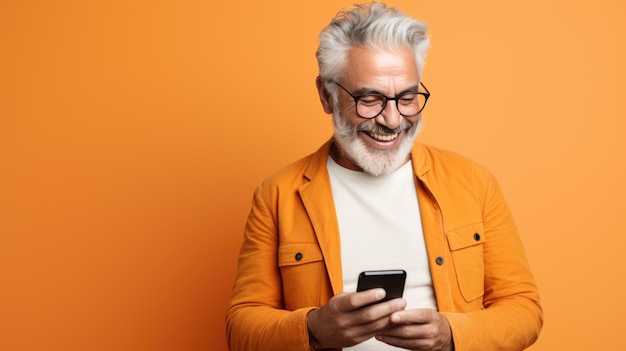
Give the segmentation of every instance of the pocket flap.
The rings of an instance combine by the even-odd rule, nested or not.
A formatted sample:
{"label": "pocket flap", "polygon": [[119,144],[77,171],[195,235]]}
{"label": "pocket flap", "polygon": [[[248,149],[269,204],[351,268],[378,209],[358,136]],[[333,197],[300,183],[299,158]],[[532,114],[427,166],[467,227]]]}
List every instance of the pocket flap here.
{"label": "pocket flap", "polygon": [[450,248],[451,251],[454,251],[484,243],[485,239],[482,223],[475,223],[453,230],[449,231],[446,233]]}
{"label": "pocket flap", "polygon": [[278,266],[285,266],[298,265],[322,260],[322,253],[318,243],[284,243],[279,246],[278,251]]}

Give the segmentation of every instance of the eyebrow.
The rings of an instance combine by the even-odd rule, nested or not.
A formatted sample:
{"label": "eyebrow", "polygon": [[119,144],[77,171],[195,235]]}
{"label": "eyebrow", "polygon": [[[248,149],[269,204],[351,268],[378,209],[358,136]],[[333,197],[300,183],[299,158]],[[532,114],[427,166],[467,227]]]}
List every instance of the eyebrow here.
{"label": "eyebrow", "polygon": [[[373,95],[381,95],[386,96],[383,93],[373,88],[366,87],[362,87],[354,92],[353,94],[354,96]],[[397,96],[401,95],[405,93],[414,92],[419,92],[419,84],[415,85],[405,89],[396,95]]]}

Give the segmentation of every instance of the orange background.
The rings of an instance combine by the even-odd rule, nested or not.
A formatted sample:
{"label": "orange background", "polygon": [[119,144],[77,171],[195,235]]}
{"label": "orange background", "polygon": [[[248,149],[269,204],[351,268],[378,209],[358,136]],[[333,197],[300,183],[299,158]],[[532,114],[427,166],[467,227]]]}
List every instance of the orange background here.
{"label": "orange background", "polygon": [[[270,173],[317,148],[331,133],[330,119],[322,111],[313,83],[317,72],[314,54],[318,32],[338,10],[353,3],[346,0],[291,1],[0,1],[0,350],[226,350],[223,320],[235,272],[238,249],[254,186]],[[427,109],[422,141],[465,154],[490,168],[500,181],[518,223],[541,292],[545,311],[545,328],[533,350],[603,350],[623,345],[625,240],[626,118],[626,6],[622,0],[574,1],[447,1],[399,0],[393,3],[429,24],[432,42],[423,79],[433,95]]]}

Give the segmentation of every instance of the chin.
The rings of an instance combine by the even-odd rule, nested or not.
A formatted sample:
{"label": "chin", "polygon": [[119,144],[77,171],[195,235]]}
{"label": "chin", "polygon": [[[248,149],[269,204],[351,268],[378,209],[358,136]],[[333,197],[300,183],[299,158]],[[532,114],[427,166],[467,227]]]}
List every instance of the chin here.
{"label": "chin", "polygon": [[339,115],[335,115],[333,119],[335,126],[334,138],[341,153],[364,172],[374,176],[379,176],[392,173],[406,163],[410,156],[413,143],[421,128],[421,116],[416,124],[406,131],[406,134],[397,147],[389,150],[372,149],[359,139],[355,128],[346,123],[344,119]]}
{"label": "chin", "polygon": [[353,163],[361,168],[364,172],[374,176],[380,176],[392,173],[406,163],[409,157],[413,139],[405,139],[396,150],[371,150],[358,139],[343,145],[340,141],[339,144],[344,153]]}
{"label": "chin", "polygon": [[364,172],[374,176],[379,176],[392,173],[406,163],[410,156],[411,149],[414,141],[417,135],[418,127],[413,130],[409,130],[407,134],[397,147],[389,150],[372,149],[356,136],[356,133],[350,133],[347,135],[337,130],[335,132],[335,141],[341,153]]}

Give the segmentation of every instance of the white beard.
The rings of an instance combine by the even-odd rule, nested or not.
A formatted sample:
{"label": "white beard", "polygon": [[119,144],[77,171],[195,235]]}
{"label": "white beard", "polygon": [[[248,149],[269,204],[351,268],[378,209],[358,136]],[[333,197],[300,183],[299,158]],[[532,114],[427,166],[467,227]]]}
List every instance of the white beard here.
{"label": "white beard", "polygon": [[413,143],[421,128],[421,122],[422,118],[421,115],[415,125],[412,125],[405,119],[399,129],[406,129],[406,134],[400,144],[396,147],[390,150],[371,149],[357,137],[360,130],[370,130],[375,127],[376,123],[374,120],[366,120],[355,127],[349,124],[339,111],[340,110],[336,105],[333,113],[334,135],[335,141],[339,147],[339,151],[365,172],[374,176],[378,176],[392,173],[406,162],[410,154]]}

